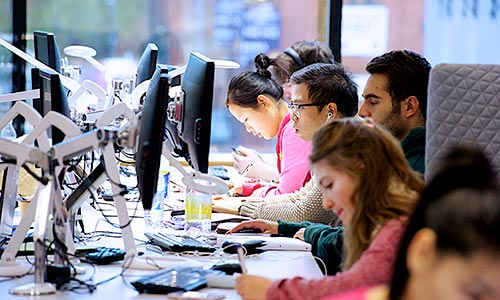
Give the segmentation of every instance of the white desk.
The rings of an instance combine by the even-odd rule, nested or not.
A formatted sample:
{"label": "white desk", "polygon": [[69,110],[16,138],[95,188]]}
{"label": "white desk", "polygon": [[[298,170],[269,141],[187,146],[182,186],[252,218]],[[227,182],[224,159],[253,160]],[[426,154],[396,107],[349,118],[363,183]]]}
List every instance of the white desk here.
{"label": "white desk", "polygon": [[[11,295],[8,291],[13,287],[34,282],[34,275],[29,275],[21,278],[5,281],[6,277],[0,277],[0,299],[5,300],[18,299],[22,300],[35,298],[39,299],[56,300],[105,299],[109,300],[124,299],[165,299],[165,295],[140,294],[126,282],[131,282],[155,271],[126,270],[123,277],[118,277],[97,287],[92,295],[83,289],[77,292],[63,291],[57,291],[56,294],[36,297]],[[268,251],[257,257],[250,257],[246,259],[248,273],[267,277],[272,279],[287,278],[300,275],[305,278],[318,278],[323,276],[310,252],[280,251]],[[94,283],[101,282],[122,272],[121,261],[110,265],[95,267]],[[89,207],[83,210],[83,217],[87,231],[93,231],[95,226],[88,223],[95,223],[96,219],[101,215]],[[135,239],[146,240],[143,234],[144,224],[143,219],[136,218],[131,222]],[[123,247],[122,239],[107,238],[98,242],[109,247]],[[204,290],[215,291],[226,295],[226,299],[241,299],[234,290],[226,289],[208,289]],[[208,267],[215,263],[220,261],[220,258],[206,258],[196,258]],[[92,267],[87,264],[81,264],[87,270],[86,274],[77,276],[81,280],[86,280],[92,275]],[[97,230],[110,230],[111,226],[103,222],[98,222]],[[235,255],[223,259],[228,260],[237,260]],[[159,255],[153,252],[146,251],[147,255]],[[138,251],[145,251],[145,249],[139,247]],[[22,261],[25,257],[18,257]]]}

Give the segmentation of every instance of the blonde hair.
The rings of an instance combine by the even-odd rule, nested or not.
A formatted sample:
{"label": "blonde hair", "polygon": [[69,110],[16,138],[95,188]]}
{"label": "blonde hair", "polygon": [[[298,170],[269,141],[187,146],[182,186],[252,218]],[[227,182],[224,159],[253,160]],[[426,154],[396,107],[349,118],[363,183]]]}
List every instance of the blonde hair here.
{"label": "blonde hair", "polygon": [[312,142],[313,147],[309,158],[312,166],[320,162],[338,170],[345,172],[358,180],[358,185],[355,189],[353,199],[355,210],[350,227],[345,229],[344,242],[346,256],[343,265],[343,269],[349,269],[360,257],[363,251],[367,249],[378,230],[390,220],[403,216],[409,216],[412,212],[420,193],[424,186],[424,182],[418,173],[412,170],[406,159],[400,144],[388,131],[368,120],[357,120],[346,118],[325,124],[315,132]]}

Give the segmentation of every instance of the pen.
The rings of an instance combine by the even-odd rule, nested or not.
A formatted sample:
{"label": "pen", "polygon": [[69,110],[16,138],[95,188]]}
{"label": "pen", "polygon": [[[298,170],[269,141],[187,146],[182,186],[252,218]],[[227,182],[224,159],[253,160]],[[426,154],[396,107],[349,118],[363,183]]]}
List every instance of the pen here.
{"label": "pen", "polygon": [[242,247],[240,245],[238,248],[237,246],[237,250],[238,260],[239,260],[242,272],[242,274],[247,274],[247,271],[244,259],[244,252]]}
{"label": "pen", "polygon": [[241,175],[243,177],[244,177],[248,174],[250,170],[253,166],[253,164],[251,163],[247,165],[243,171]]}

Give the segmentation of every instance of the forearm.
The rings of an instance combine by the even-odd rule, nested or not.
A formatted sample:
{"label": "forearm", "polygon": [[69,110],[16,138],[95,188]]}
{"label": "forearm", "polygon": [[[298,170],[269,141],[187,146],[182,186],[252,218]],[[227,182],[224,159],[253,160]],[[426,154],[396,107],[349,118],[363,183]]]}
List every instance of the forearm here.
{"label": "forearm", "polygon": [[298,222],[300,223],[294,222],[287,222],[282,220],[278,220],[278,234],[284,235],[289,237],[293,237],[293,236],[296,232],[302,228],[309,226],[309,225],[313,223],[307,222]]}
{"label": "forearm", "polygon": [[343,228],[340,226],[333,227],[329,225],[315,223],[308,225],[304,233],[304,240],[312,245],[311,253],[321,259],[325,265],[327,275],[333,275],[341,270],[341,266],[343,251]]}
{"label": "forearm", "polygon": [[278,219],[290,222],[296,222],[307,221],[321,223],[330,223],[336,216],[331,212],[324,210],[321,205],[315,205],[309,202],[302,201],[295,203],[282,203],[270,204],[263,202],[257,206],[251,216],[253,218],[259,218],[273,221],[277,221]]}
{"label": "forearm", "polygon": [[261,161],[259,173],[260,173],[262,177],[260,178],[262,179],[269,182],[279,182],[279,174],[278,170],[275,165],[271,165],[271,164],[265,161]]}

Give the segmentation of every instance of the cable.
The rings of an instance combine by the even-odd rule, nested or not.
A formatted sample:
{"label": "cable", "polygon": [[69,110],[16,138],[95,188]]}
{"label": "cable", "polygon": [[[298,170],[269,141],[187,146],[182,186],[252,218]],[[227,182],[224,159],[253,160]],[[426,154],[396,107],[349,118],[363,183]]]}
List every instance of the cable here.
{"label": "cable", "polygon": [[[324,276],[327,276],[328,272],[327,274],[327,267],[325,263],[320,257],[312,255],[315,260],[320,262],[321,264],[322,267],[323,265],[323,269],[322,271]],[[321,268],[320,269],[321,271]]]}
{"label": "cable", "polygon": [[39,182],[43,184],[43,185],[47,185],[49,180],[46,176],[41,177],[39,176],[28,167],[26,163],[25,162],[22,166],[25,171]]}

